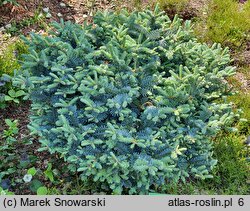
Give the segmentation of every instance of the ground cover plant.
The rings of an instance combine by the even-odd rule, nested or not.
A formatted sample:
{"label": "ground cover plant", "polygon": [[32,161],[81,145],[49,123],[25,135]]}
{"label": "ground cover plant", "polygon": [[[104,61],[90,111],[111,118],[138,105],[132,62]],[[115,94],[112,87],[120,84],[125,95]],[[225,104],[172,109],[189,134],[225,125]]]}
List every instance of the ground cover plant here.
{"label": "ground cover plant", "polygon": [[16,103],[19,103],[19,98],[24,94],[22,90],[14,89],[12,86],[11,82],[11,78],[13,75],[15,70],[20,68],[20,65],[19,60],[22,60],[21,56],[22,54],[27,52],[27,48],[22,41],[18,40],[14,40],[16,41],[11,42],[8,46],[0,55],[0,104],[0,108],[4,108],[8,102],[13,101]]}
{"label": "ground cover plant", "polygon": [[30,92],[30,98],[32,102],[32,111],[30,128],[33,134],[38,135],[43,147],[53,153],[58,153],[70,163],[69,169],[80,174],[83,182],[93,182],[100,183],[103,189],[115,194],[127,193],[132,194],[146,194],[152,189],[164,189],[166,181],[185,182],[187,178],[199,178],[203,179],[213,177],[210,173],[216,163],[212,156],[213,152],[210,138],[215,136],[220,129],[231,130],[230,124],[240,115],[233,113],[231,104],[215,101],[230,94],[225,78],[234,74],[234,68],[228,65],[230,58],[227,50],[215,44],[210,48],[205,44],[198,43],[192,34],[189,20],[183,24],[177,17],[172,21],[157,9],[153,12],[149,11],[129,13],[125,11],[118,13],[98,13],[94,18],[94,25],[86,25],[82,27],[68,22],[54,25],[55,29],[50,36],[45,37],[35,34],[31,35],[31,40],[26,40],[26,44],[30,46],[30,53],[25,56],[25,61],[22,67],[25,74],[18,76],[14,82]]}

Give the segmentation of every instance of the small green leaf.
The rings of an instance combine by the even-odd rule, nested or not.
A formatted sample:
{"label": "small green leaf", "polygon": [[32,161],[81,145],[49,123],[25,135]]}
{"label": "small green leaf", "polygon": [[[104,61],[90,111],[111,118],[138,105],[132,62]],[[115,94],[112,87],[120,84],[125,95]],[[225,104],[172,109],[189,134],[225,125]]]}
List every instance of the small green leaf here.
{"label": "small green leaf", "polygon": [[27,174],[29,174],[33,176],[36,174],[37,170],[36,171],[35,167],[31,167],[33,168],[28,169]]}
{"label": "small green leaf", "polygon": [[17,99],[13,99],[14,102],[18,104],[19,104],[19,100]]}
{"label": "small green leaf", "polygon": [[47,178],[52,182],[54,182],[54,177],[52,169],[52,164],[50,163],[49,162],[48,167],[44,173]]}
{"label": "small green leaf", "polygon": [[22,90],[20,90],[16,92],[15,96],[18,97],[25,95],[25,92]]}
{"label": "small green leaf", "polygon": [[50,170],[46,170],[44,173],[47,178],[52,182],[54,181],[54,179],[53,172]]}
{"label": "small green leaf", "polygon": [[5,123],[9,126],[12,126],[13,123],[12,122],[10,119],[5,119]]}
{"label": "small green leaf", "polygon": [[30,187],[30,189],[32,192],[36,192],[38,189],[39,188],[43,186],[43,184],[38,180],[36,179],[32,181]]}
{"label": "small green leaf", "polygon": [[47,195],[48,191],[46,187],[44,186],[40,187],[37,189],[37,195]]}
{"label": "small green leaf", "polygon": [[5,96],[5,101],[12,101],[13,99],[13,98],[9,96]]}
{"label": "small green leaf", "polygon": [[9,96],[13,98],[16,97],[16,92],[12,89],[8,91],[8,94],[11,95]]}

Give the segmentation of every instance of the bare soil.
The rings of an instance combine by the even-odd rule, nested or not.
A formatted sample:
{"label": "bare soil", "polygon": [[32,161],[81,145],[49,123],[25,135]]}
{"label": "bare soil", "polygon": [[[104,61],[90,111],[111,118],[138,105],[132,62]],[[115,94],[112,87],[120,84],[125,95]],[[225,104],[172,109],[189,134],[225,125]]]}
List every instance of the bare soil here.
{"label": "bare soil", "polygon": [[[74,17],[73,16],[75,13],[74,9],[65,3],[65,6],[61,6],[60,3],[64,3],[63,1],[57,0],[43,0],[45,1],[37,0],[32,0],[28,1],[24,0],[17,0],[18,5],[7,4],[1,7],[0,8],[0,27],[5,27],[13,23],[19,24],[20,23],[24,20],[30,18],[31,18],[40,13],[46,13],[42,10],[47,7],[50,14],[51,14],[51,18],[46,18],[45,22],[49,23],[53,21],[59,21],[61,17],[65,20],[69,20],[74,21]],[[28,34],[31,30],[36,31],[39,29],[39,25],[35,24],[28,26],[21,29],[22,34]]]}

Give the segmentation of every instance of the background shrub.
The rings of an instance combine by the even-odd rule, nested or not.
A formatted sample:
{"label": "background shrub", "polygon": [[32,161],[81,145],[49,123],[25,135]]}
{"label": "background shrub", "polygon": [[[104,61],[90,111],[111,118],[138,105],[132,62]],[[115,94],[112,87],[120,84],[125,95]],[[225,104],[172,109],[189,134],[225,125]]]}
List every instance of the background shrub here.
{"label": "background shrub", "polygon": [[[27,46],[20,40],[14,40],[9,43],[6,48],[0,55],[0,108],[4,108],[5,107],[7,103],[6,98],[9,94],[7,93],[11,90],[10,94],[11,92],[16,93],[15,91],[23,92],[20,90],[16,90],[12,87],[11,78],[14,74],[14,71],[20,69],[20,62],[22,59],[21,55],[28,52],[27,50]],[[11,96],[13,97],[12,99],[19,102],[18,97],[20,97],[21,96],[14,97],[16,96]]]}
{"label": "background shrub", "polygon": [[158,2],[160,6],[167,14],[172,20],[177,13],[181,18],[185,19],[191,19],[191,18],[196,16],[196,11],[194,11],[194,8],[190,7],[190,0],[160,0],[156,1]]}
{"label": "background shrub", "polygon": [[12,43],[9,44],[5,50],[1,53],[0,58],[0,76],[3,74],[13,75],[14,70],[20,68],[20,65],[19,60],[22,60],[21,54],[27,53],[27,46],[25,46],[23,42],[19,40],[17,40]]}
{"label": "background shrub", "polygon": [[227,65],[230,61],[227,49],[222,49],[217,43],[210,48],[205,44],[198,43],[192,35],[189,22],[182,23],[180,19],[175,17],[172,22],[166,15],[157,11],[135,12],[130,14],[125,11],[118,14],[114,13],[98,13],[94,19],[94,25],[76,25],[69,22],[54,25],[55,29],[49,36],[45,37],[35,34],[31,34],[31,40],[25,40],[31,49],[25,57],[22,75],[16,76],[14,83],[30,91],[30,98],[32,102],[32,111],[30,129],[33,134],[38,134],[44,150],[48,150],[52,153],[58,152],[71,164],[67,167],[73,172],[78,171],[83,182],[94,182],[101,185],[101,188],[114,194],[129,193],[146,194],[151,189],[164,188],[165,184],[169,182],[185,181],[188,177],[201,178],[211,178],[210,172],[217,162],[212,157],[212,144],[209,139],[222,129],[230,129],[229,125],[233,122],[235,115],[232,111],[231,104],[226,103],[225,98],[229,93],[225,78],[235,73],[233,68]]}

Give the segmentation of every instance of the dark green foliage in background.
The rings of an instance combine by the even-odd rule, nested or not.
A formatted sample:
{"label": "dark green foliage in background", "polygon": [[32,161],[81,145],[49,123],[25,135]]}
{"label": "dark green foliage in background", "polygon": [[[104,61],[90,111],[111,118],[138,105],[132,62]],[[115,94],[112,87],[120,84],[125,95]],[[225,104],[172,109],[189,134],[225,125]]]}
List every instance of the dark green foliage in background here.
{"label": "dark green foliage in background", "polygon": [[[17,40],[12,43],[8,45],[8,46],[0,55],[0,108],[4,108],[8,102],[6,100],[6,96],[10,95],[9,94],[8,92],[12,92],[12,93],[16,91],[22,92],[22,90],[16,90],[12,87],[11,78],[14,74],[14,71],[20,69],[20,63],[19,63],[22,59],[21,55],[28,52],[27,47],[22,41],[18,40]],[[20,100],[16,99],[22,95],[18,96],[11,96],[16,98],[14,99],[18,101]]]}
{"label": "dark green foliage in background", "polygon": [[137,12],[130,14],[125,11],[118,14],[114,13],[98,13],[94,18],[94,25],[87,25],[81,26],[69,23],[54,24],[55,29],[50,36],[44,37],[40,35],[32,34],[31,39],[26,41],[30,48],[30,53],[26,55],[22,75],[16,76],[14,83],[29,92],[32,103],[31,123],[29,127],[33,134],[38,134],[44,150],[48,150],[52,153],[58,152],[70,163],[69,168],[72,172],[78,171],[83,182],[95,182],[101,184],[101,188],[116,194],[146,194],[152,189],[164,188],[165,184],[169,182],[185,181],[190,177],[203,179],[213,177],[210,173],[217,161],[213,159],[212,145],[210,138],[215,136],[220,129],[231,130],[230,125],[238,115],[233,113],[231,104],[226,103],[226,96],[230,94],[225,78],[234,74],[234,68],[227,65],[230,61],[228,49],[223,49],[218,45],[214,45],[210,48],[205,44],[198,43],[192,35],[189,22],[182,23],[180,19],[176,18],[172,21],[165,15],[157,10],[153,11]]}

